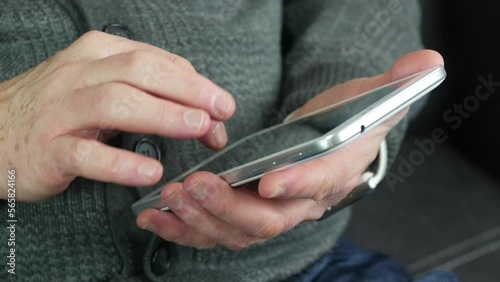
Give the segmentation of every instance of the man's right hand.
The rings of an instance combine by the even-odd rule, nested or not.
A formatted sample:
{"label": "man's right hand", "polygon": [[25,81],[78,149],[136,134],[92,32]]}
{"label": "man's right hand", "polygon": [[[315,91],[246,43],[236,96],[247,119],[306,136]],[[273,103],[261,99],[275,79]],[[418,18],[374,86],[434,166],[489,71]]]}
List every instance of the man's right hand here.
{"label": "man's right hand", "polygon": [[0,168],[0,198],[7,198],[7,169],[16,169],[16,199],[23,201],[36,201],[61,193],[76,176],[102,181],[134,186],[148,186],[158,182],[164,170],[158,161],[125,150],[114,148],[102,143],[102,131],[116,130],[139,133],[159,135],[172,138],[197,138],[209,148],[219,149],[225,146],[227,138],[223,122],[231,117],[235,110],[235,101],[229,93],[195,71],[190,61],[156,47],[99,32],[93,31],[85,34],[66,49],[25,73],[0,84]]}

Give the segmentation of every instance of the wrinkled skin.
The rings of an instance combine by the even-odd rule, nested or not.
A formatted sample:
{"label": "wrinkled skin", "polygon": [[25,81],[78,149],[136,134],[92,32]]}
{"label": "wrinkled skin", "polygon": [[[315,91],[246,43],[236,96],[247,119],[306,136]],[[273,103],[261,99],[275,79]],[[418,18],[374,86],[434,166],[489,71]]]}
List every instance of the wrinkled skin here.
{"label": "wrinkled skin", "polygon": [[[148,186],[158,182],[164,169],[158,161],[123,150],[111,147],[101,142],[120,131],[154,134],[172,138],[197,138],[210,148],[219,149],[225,145],[227,138],[223,122],[231,117],[235,110],[235,101],[229,93],[206,78],[197,73],[189,61],[156,47],[99,32],[93,31],[85,34],[71,45],[32,69],[0,85],[0,156],[0,168],[16,169],[16,199],[20,201],[36,201],[53,196],[63,191],[76,176],[133,186]],[[1,198],[7,198],[7,189],[2,184],[0,191]],[[0,183],[7,183],[6,173],[0,173]]]}

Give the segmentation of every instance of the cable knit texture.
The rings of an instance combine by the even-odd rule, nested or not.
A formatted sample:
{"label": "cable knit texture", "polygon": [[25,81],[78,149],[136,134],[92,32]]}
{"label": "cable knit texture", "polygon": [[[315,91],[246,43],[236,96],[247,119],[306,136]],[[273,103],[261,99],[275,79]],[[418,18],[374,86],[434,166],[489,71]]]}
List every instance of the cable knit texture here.
{"label": "cable knit texture", "polygon": [[[191,1],[172,0],[120,1],[98,0],[47,0],[31,1],[3,0],[0,9],[0,81],[4,81],[29,69],[66,47],[88,30],[101,30],[110,23],[119,23],[127,26],[133,39],[155,45],[189,59],[198,71],[235,95],[238,108],[235,115],[226,125],[231,143],[278,121],[323,90],[350,79],[382,73],[401,55],[420,48],[418,6],[412,1],[386,0],[306,0],[284,1],[251,0]],[[0,274],[0,280],[39,281],[280,281],[304,269],[332,248],[348,223],[349,209],[342,211],[324,220],[306,223],[261,245],[237,252],[221,247],[202,251],[166,242],[136,227],[129,205],[154,187],[142,189],[120,187],[78,178],[60,196],[38,203],[17,203],[18,218],[16,255],[17,259],[16,277],[8,276],[5,271]],[[115,145],[131,151],[140,139],[147,137],[160,147],[165,172],[160,183],[164,183],[213,154],[195,140],[173,140],[160,137],[126,133],[119,136]],[[388,140],[391,160],[395,157],[407,123],[402,121],[389,135]],[[7,244],[1,243],[0,253],[6,255]],[[0,238],[7,238],[7,229],[1,228]],[[7,215],[5,203],[0,206],[0,214]],[[304,136],[305,132],[298,131],[289,136]]]}

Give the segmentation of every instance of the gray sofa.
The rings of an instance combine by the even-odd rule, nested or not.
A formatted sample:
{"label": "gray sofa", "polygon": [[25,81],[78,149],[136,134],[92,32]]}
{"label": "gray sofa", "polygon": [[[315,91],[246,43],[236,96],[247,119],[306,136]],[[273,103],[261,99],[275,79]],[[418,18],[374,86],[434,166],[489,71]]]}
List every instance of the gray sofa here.
{"label": "gray sofa", "polygon": [[[497,124],[500,119],[500,98],[495,97],[496,81],[500,81],[500,47],[495,43],[498,26],[495,14],[500,5],[492,1],[479,1],[475,2],[422,0],[424,40],[428,48],[439,50],[445,58],[449,78],[430,97],[427,104],[412,123],[398,158],[390,171],[395,175],[403,176],[401,181],[384,181],[376,192],[353,206],[353,219],[347,231],[347,238],[367,248],[384,252],[404,263],[413,274],[419,275],[435,269],[453,270],[462,281],[500,281],[500,135],[500,128]],[[444,143],[428,143],[436,127],[442,129],[448,138]],[[491,92],[487,99],[477,99],[478,91],[484,95]],[[463,113],[456,112],[457,107],[463,107]],[[419,144],[428,144],[426,148]],[[418,156],[424,156],[421,161]]]}

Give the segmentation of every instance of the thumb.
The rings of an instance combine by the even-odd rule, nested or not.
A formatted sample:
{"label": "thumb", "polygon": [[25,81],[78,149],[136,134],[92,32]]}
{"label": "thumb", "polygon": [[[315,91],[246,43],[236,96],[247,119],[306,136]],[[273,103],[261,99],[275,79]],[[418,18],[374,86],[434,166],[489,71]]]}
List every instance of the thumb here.
{"label": "thumb", "polygon": [[431,50],[422,50],[409,53],[401,57],[395,62],[391,68],[385,75],[389,77],[385,83],[397,80],[432,67],[440,65],[444,65],[444,61],[442,57],[438,52]]}
{"label": "thumb", "polygon": [[409,53],[397,59],[392,66],[386,73],[369,78],[355,79],[340,85],[345,87],[345,91],[349,93],[349,96],[345,98],[354,96],[400,79],[438,65],[445,65],[442,57],[438,52],[431,50],[421,50]]}
{"label": "thumb", "polygon": [[368,78],[360,78],[351,80],[333,87],[327,90],[310,100],[299,109],[291,115],[290,119],[296,118],[303,115],[333,104],[370,90],[399,79],[426,69],[439,65],[444,65],[443,57],[438,52],[431,50],[420,50],[405,55],[399,58],[387,72],[383,74]]}

